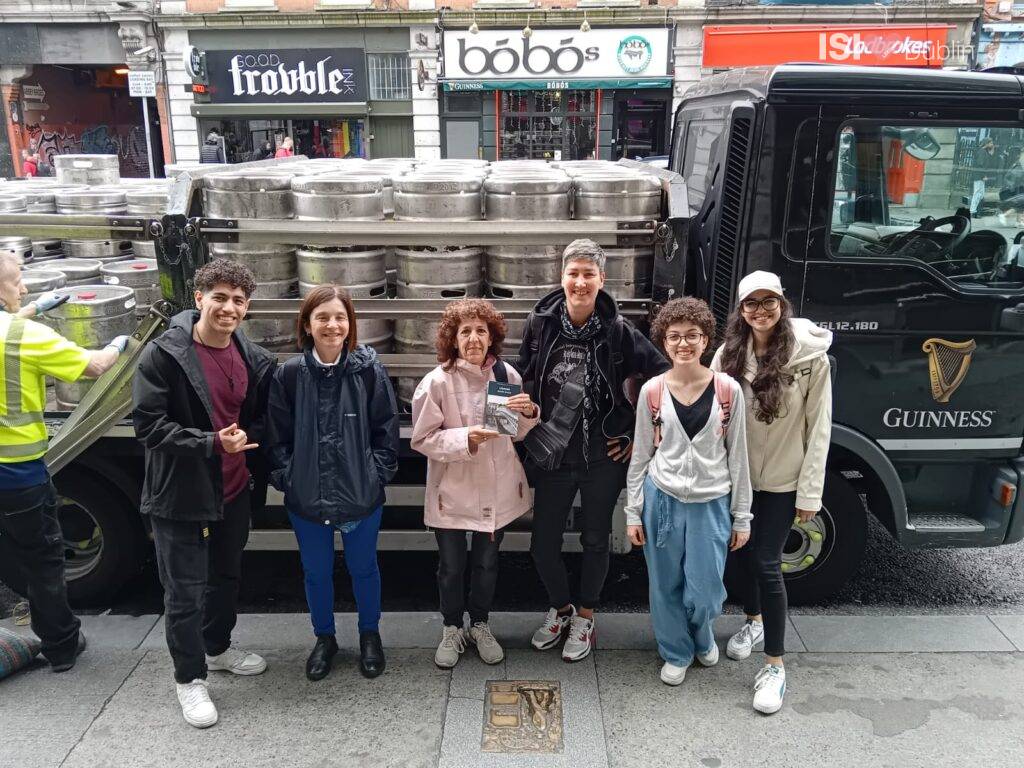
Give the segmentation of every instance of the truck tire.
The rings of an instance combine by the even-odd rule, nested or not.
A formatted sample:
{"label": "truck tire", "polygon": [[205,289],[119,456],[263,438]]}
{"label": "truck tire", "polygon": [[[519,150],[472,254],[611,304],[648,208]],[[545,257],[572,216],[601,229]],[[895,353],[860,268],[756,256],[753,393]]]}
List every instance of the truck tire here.
{"label": "truck tire", "polygon": [[[783,573],[790,605],[800,605],[819,603],[835,595],[855,573],[863,557],[867,539],[866,509],[856,491],[840,473],[830,470],[826,473],[822,511],[805,526],[793,525],[783,551]],[[738,581],[742,576],[737,568],[731,566],[726,573],[726,585],[731,596],[737,601],[742,592]]]}
{"label": "truck tire", "polygon": [[[85,607],[109,602],[118,589],[141,570],[143,563],[144,542],[142,525],[138,515],[119,491],[75,468],[67,468],[53,478],[58,491],[58,513],[64,535],[66,564],[65,569],[70,604]],[[12,564],[0,562],[0,579],[16,592],[24,596],[26,592],[25,576],[13,568]]]}

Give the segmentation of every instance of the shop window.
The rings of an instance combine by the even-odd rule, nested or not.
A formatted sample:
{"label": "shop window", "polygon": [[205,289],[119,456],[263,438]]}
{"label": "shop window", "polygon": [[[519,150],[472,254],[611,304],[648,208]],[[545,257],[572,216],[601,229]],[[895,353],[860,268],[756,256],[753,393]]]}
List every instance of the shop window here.
{"label": "shop window", "polygon": [[388,53],[386,54],[368,54],[368,58],[370,93],[371,100],[411,100],[411,82],[410,61],[408,55],[404,53]]}
{"label": "shop window", "polygon": [[445,94],[445,111],[448,113],[466,113],[479,115],[482,109],[481,102],[481,97],[479,93],[467,93],[449,92]]}
{"label": "shop window", "polygon": [[499,120],[500,136],[499,158],[528,158],[554,160],[585,159],[595,157],[597,130],[596,107],[596,92],[581,90],[558,91],[524,90],[522,91],[501,91]]}

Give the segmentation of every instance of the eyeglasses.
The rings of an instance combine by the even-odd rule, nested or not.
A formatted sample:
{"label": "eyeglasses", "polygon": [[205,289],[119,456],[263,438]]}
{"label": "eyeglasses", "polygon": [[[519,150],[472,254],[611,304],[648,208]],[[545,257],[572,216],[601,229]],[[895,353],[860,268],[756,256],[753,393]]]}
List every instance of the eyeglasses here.
{"label": "eyeglasses", "polygon": [[698,332],[690,332],[684,335],[675,332],[666,334],[665,339],[666,343],[673,346],[677,346],[683,341],[690,346],[695,345],[705,338],[705,334]]}
{"label": "eyeglasses", "polygon": [[742,311],[749,314],[755,312],[759,309],[769,312],[773,312],[779,308],[780,304],[780,299],[775,296],[770,296],[759,300],[755,299],[744,299],[741,303]]}

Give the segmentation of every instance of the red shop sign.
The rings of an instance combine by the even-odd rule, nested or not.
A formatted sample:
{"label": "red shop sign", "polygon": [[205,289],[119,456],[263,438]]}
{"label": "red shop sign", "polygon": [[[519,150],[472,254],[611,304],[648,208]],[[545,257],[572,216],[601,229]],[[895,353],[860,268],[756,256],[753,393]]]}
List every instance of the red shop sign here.
{"label": "red shop sign", "polygon": [[954,26],[942,24],[895,24],[886,26],[856,25],[735,25],[704,27],[703,52],[703,67],[719,69],[749,66],[765,66],[788,63],[834,63],[854,65],[941,67],[948,51],[948,32]]}

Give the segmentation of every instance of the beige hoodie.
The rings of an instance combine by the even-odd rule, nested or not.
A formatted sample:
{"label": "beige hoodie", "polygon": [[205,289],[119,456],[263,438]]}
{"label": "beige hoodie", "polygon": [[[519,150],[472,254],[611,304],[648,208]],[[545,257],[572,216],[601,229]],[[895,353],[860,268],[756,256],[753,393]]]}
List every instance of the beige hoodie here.
{"label": "beige hoodie", "polygon": [[[744,397],[749,406],[746,410],[747,444],[750,467],[750,480],[754,491],[779,492],[797,491],[796,508],[817,512],[821,507],[826,461],[830,442],[832,401],[830,367],[827,352],[832,342],[832,333],[803,318],[795,318],[790,321],[797,345],[787,367],[795,381],[786,388],[778,417],[769,425],[756,419],[753,393],[750,385],[756,374],[756,363],[751,339],[746,358],[746,369],[741,378]],[[715,371],[721,370],[722,348],[718,348],[710,367]]]}

